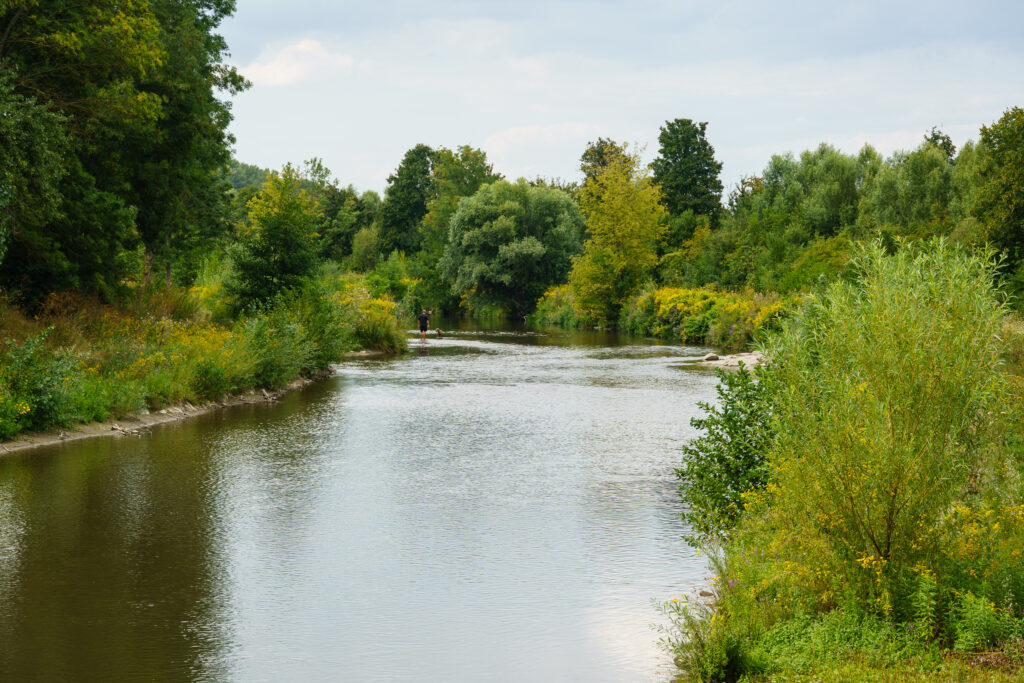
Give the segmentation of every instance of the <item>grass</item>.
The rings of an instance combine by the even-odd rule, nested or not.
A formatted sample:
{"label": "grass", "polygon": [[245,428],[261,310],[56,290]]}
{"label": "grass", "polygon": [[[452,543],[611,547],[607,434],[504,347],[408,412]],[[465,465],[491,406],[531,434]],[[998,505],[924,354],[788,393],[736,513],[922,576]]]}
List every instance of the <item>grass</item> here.
{"label": "grass", "polygon": [[405,347],[405,335],[395,319],[393,302],[371,297],[359,279],[328,275],[308,282],[303,288],[286,293],[272,305],[234,320],[214,319],[214,313],[226,308],[208,287],[197,292],[177,289],[142,290],[120,307],[68,294],[52,295],[38,316],[31,318],[7,303],[0,303],[0,334],[5,340],[0,350],[0,440],[25,432],[103,420],[183,402],[198,403],[257,388],[278,388],[295,379],[321,373],[348,351],[366,348],[393,352]]}

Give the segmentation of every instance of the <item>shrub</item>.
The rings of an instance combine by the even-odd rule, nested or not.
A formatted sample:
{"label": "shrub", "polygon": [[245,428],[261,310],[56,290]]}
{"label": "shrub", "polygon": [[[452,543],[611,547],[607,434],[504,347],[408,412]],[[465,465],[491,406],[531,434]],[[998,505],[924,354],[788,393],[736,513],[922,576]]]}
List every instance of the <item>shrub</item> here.
{"label": "shrub", "polygon": [[767,480],[766,457],[774,436],[767,383],[768,371],[759,367],[752,372],[741,365],[737,372],[718,371],[719,383],[717,387],[718,405],[698,404],[706,414],[705,418],[691,418],[691,425],[704,433],[683,448],[683,466],[675,471],[680,484],[680,493],[687,510],[682,516],[694,532],[688,539],[694,545],[706,544],[712,540],[721,540],[735,524],[744,507],[744,494],[762,488]]}
{"label": "shrub", "polygon": [[768,344],[777,380],[774,399],[782,427],[771,476],[778,487],[773,503],[783,523],[803,537],[818,537],[828,549],[827,557],[794,549],[803,562],[827,572],[833,592],[845,581],[857,585],[861,601],[871,600],[881,612],[890,613],[904,598],[906,573],[919,562],[929,567],[937,557],[936,532],[947,506],[966,492],[979,464],[979,440],[988,423],[983,411],[1001,391],[999,330],[1004,311],[993,290],[993,268],[986,260],[969,256],[940,243],[929,249],[907,247],[888,257],[878,244],[855,255],[856,282],[834,282]]}
{"label": "shrub", "polygon": [[578,328],[585,324],[585,319],[578,310],[576,306],[575,298],[569,285],[565,284],[549,288],[538,301],[536,310],[527,317],[531,324],[542,327],[554,326],[570,329]]}
{"label": "shrub", "polygon": [[69,418],[66,399],[67,383],[72,370],[72,361],[66,354],[50,352],[43,344],[53,328],[48,329],[27,339],[20,345],[8,340],[6,344],[7,350],[3,355],[2,382],[6,387],[9,398],[5,399],[7,406],[4,417],[6,425],[0,431],[12,434],[25,429],[40,430],[67,423]]}

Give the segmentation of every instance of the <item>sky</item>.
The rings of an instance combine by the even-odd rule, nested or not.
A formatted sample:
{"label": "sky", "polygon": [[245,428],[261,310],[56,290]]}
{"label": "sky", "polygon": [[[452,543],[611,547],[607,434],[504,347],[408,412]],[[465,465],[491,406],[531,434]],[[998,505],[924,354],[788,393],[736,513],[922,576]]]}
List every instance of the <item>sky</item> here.
{"label": "sky", "polygon": [[271,169],[319,156],[342,184],[380,192],[408,149],[419,143],[451,149],[463,144],[483,149],[497,171],[508,177],[580,179],[579,158],[589,141],[602,137],[640,145],[647,161],[657,156],[659,128],[668,120],[684,118],[708,122],[706,134],[723,166],[722,179],[727,190],[743,177],[759,174],[773,154],[799,153],[825,142],[851,154],[868,142],[884,155],[918,146],[925,132],[938,125],[959,146],[1012,106],[1024,106],[1024,2],[941,2],[751,2],[668,0],[474,0],[238,0],[235,14],[220,26],[232,54],[228,61],[254,83],[251,89],[232,98],[236,159]]}

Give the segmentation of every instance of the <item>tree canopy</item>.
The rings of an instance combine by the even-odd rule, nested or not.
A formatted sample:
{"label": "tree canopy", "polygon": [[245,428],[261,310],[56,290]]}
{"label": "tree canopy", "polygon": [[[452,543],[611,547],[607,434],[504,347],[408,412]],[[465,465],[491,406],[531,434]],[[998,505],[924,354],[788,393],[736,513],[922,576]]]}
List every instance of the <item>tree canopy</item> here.
{"label": "tree canopy", "polygon": [[719,212],[723,187],[719,177],[723,165],[714,158],[714,149],[705,136],[707,122],[696,123],[689,119],[674,119],[661,127],[659,137],[659,155],[651,164],[655,182],[661,186],[665,204],[671,214],[678,215],[690,210],[697,214],[714,215]]}
{"label": "tree canopy", "polygon": [[522,179],[514,183],[502,180],[481,187],[473,196],[462,199],[450,223],[448,242],[440,267],[445,280],[452,283],[453,292],[483,303],[495,303],[506,307],[518,318],[532,311],[541,295],[550,285],[563,282],[569,270],[571,257],[581,250],[582,220],[573,198],[561,191],[544,187],[534,187]]}
{"label": "tree canopy", "polygon": [[658,261],[657,244],[666,214],[659,187],[653,183],[649,171],[641,166],[638,154],[614,157],[597,176],[586,182],[581,191],[580,205],[589,235],[583,254],[574,259],[569,281],[581,311],[590,318],[605,323],[614,322],[623,303],[651,275]]}

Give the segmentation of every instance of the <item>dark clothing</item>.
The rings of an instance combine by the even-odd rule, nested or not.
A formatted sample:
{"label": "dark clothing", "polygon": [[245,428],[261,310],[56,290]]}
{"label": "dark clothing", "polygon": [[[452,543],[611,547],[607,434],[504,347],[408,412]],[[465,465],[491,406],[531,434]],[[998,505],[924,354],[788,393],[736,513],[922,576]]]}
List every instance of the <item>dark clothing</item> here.
{"label": "dark clothing", "polygon": [[421,313],[417,318],[419,323],[419,330],[422,332],[426,332],[428,329],[429,315]]}

